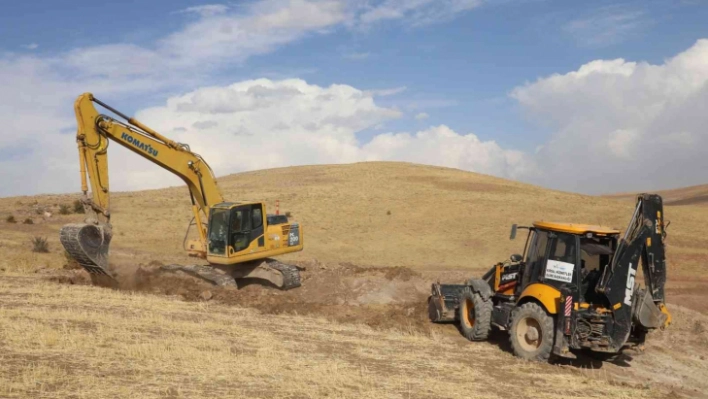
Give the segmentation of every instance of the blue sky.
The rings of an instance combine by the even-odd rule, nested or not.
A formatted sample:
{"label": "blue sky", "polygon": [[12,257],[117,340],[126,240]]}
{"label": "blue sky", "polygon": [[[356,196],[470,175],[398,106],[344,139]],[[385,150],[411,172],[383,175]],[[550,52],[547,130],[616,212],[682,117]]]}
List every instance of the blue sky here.
{"label": "blue sky", "polygon": [[[165,39],[200,23],[209,24],[209,18],[247,18],[255,14],[308,5],[315,7],[336,6],[335,2],[277,0],[217,3],[192,1],[108,2],[74,0],[5,3],[0,19],[0,52],[7,64],[22,56],[44,64],[56,80],[65,79],[132,114],[150,108],[164,106],[167,99],[209,86],[223,86],[250,79],[266,78],[273,81],[299,77],[309,84],[324,88],[339,83],[365,92],[380,91],[372,95],[378,107],[400,110],[401,114],[354,130],[362,146],[382,133],[415,132],[442,125],[461,135],[472,133],[482,142],[494,142],[504,150],[521,152],[530,156],[560,134],[565,127],[544,121],[555,120],[550,109],[539,110],[511,95],[514,90],[558,74],[565,75],[593,61],[614,59],[658,65],[691,48],[699,39],[708,38],[708,1],[671,1],[583,2],[528,0],[450,0],[433,4],[415,0],[350,1],[341,6],[346,15],[338,15],[336,21],[315,21],[310,25],[289,30],[286,34],[266,32],[278,38],[259,49],[225,45],[223,52],[229,56],[211,54],[190,62],[161,63],[162,58],[147,58],[148,67],[131,72],[134,62],[130,49],[115,54],[110,51],[80,59],[83,64],[104,63],[124,72],[63,64],[75,53],[101,46],[127,45],[159,53]],[[534,177],[529,170],[520,175],[490,167],[479,171],[569,190],[593,192],[612,191],[625,186],[620,179],[608,188],[598,183],[585,190],[578,184],[555,183]],[[701,184],[699,176],[677,181],[668,177],[643,183],[657,189],[676,184]],[[141,77],[149,80],[162,75],[175,75],[151,90],[135,82]],[[365,20],[371,11],[397,12],[396,17]],[[172,44],[170,55],[199,47],[197,39],[190,48]],[[0,148],[0,159],[15,156],[10,147]],[[70,102],[57,117],[71,117]],[[223,172],[234,172],[247,167],[223,167]],[[611,132],[625,129],[627,123],[621,122]],[[106,80],[105,93],[101,92],[100,79]],[[208,13],[205,4],[215,7]],[[139,89],[129,89],[134,82]],[[41,106],[41,99],[31,103]]]}

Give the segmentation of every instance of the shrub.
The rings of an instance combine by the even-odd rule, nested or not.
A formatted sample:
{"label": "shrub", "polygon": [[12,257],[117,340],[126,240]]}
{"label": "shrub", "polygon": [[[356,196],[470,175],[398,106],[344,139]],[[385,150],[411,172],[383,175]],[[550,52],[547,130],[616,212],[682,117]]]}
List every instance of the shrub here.
{"label": "shrub", "polygon": [[387,215],[391,216],[389,215],[391,215],[391,211],[389,209],[387,212]]}
{"label": "shrub", "polygon": [[7,217],[6,220],[7,223],[17,223],[17,222],[14,216],[12,215],[11,215]]}
{"label": "shrub", "polygon": [[35,214],[40,215],[42,215],[44,213],[44,209],[39,207],[37,208],[35,208]]}
{"label": "shrub", "polygon": [[81,214],[85,213],[85,210],[83,205],[81,201],[79,200],[75,200],[73,203],[73,209],[74,213]]}
{"label": "shrub", "polygon": [[63,204],[61,205],[60,206],[59,213],[62,215],[66,215],[71,214],[70,206]]}
{"label": "shrub", "polygon": [[38,237],[34,237],[32,240],[32,246],[33,246],[32,250],[33,252],[42,253],[48,253],[49,249],[48,242],[46,238]]}
{"label": "shrub", "polygon": [[286,211],[285,214],[286,217],[288,218],[292,217],[292,213],[290,211]]}
{"label": "shrub", "polygon": [[34,224],[32,219],[30,218],[26,218],[23,222],[23,224]]}

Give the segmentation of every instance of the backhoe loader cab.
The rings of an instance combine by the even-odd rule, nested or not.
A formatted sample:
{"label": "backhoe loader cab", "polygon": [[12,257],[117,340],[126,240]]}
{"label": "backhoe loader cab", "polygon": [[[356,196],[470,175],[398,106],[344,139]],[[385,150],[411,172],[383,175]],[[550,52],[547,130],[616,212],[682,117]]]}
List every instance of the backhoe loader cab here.
{"label": "backhoe loader cab", "polygon": [[[588,290],[592,291],[605,265],[609,264],[610,257],[614,252],[619,238],[620,232],[614,229],[598,226],[536,222],[529,229],[524,256],[524,267],[519,284],[514,281],[514,295],[521,295],[524,289],[531,284],[541,283],[559,290],[564,287],[572,288],[580,293],[582,300],[586,296],[593,296]],[[508,274],[508,270],[502,270],[502,274]]]}
{"label": "backhoe loader cab", "polygon": [[[459,322],[462,333],[470,340],[485,340],[493,326],[508,331],[512,349],[517,356],[527,359],[545,361],[552,355],[575,359],[571,349],[582,349],[611,356],[628,347],[642,345],[648,331],[669,326],[670,316],[664,304],[665,265],[663,212],[661,196],[642,193],[638,198],[636,209],[625,235],[613,228],[576,224],[537,222],[528,227],[512,226],[510,238],[515,239],[518,229],[529,229],[522,255],[514,255],[490,268],[480,279],[471,279],[461,284],[432,284],[428,305],[430,319],[434,322]],[[635,277],[640,263],[644,274],[644,287],[640,288]]]}

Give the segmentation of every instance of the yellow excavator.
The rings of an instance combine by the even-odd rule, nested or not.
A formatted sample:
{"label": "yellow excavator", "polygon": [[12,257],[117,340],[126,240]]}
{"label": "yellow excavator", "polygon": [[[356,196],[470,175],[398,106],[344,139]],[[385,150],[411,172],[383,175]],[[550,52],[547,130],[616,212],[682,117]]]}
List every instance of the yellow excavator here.
{"label": "yellow excavator", "polygon": [[[88,216],[84,223],[68,224],[61,228],[60,241],[70,256],[95,278],[115,279],[115,272],[109,267],[108,252],[112,236],[107,152],[109,141],[113,141],[180,177],[189,189],[194,217],[187,229],[183,245],[190,256],[205,259],[209,265],[167,265],[162,268],[168,271],[182,271],[221,286],[236,286],[239,279],[263,279],[283,290],[300,287],[300,276],[298,267],[280,262],[270,257],[303,250],[304,239],[302,226],[296,222],[290,222],[285,215],[270,215],[266,213],[266,203],[258,201],[224,201],[211,168],[202,157],[191,151],[188,145],[170,140],[136,120],[126,116],[97,99],[90,93],[84,93],[77,98],[74,105],[78,128],[76,137],[80,162],[82,202]],[[93,103],[103,107],[125,121],[120,121],[98,112]],[[196,226],[199,240],[187,240],[191,226]]]}

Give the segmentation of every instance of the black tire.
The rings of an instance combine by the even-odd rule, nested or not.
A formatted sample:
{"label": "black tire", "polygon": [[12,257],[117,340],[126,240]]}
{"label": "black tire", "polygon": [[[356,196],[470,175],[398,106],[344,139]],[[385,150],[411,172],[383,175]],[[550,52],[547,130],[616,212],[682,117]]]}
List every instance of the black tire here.
{"label": "black tire", "polygon": [[512,348],[515,355],[523,359],[542,362],[548,362],[552,352],[554,337],[554,319],[539,305],[530,301],[514,309],[511,316],[511,327],[509,333],[509,337]]}
{"label": "black tire", "polygon": [[462,333],[469,341],[480,341],[487,340],[491,329],[491,317],[493,304],[490,297],[486,300],[478,293],[473,291],[470,287],[465,287],[460,296],[459,301],[458,314]]}

